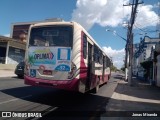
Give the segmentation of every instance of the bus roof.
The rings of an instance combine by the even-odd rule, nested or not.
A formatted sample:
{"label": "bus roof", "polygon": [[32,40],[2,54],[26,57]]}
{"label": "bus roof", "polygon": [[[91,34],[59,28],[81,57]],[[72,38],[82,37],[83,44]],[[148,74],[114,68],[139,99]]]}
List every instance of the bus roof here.
{"label": "bus roof", "polygon": [[65,21],[57,22],[48,22],[44,21],[46,22],[41,22],[33,24],[31,24],[31,27],[41,26],[52,25],[73,25],[73,22],[63,22]]}

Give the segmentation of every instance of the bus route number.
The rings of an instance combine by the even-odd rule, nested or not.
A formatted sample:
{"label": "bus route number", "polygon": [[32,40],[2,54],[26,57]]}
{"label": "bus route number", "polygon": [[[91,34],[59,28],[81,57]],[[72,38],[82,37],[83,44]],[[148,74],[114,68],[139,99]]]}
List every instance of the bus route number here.
{"label": "bus route number", "polygon": [[65,71],[65,66],[60,66],[60,70],[63,71]]}

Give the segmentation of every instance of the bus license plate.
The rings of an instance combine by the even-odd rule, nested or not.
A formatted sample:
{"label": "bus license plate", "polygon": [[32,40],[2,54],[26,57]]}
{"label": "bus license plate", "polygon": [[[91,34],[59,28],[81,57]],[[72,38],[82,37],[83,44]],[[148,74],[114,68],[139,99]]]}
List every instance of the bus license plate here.
{"label": "bus license plate", "polygon": [[45,75],[52,75],[52,71],[50,70],[44,70],[43,73]]}

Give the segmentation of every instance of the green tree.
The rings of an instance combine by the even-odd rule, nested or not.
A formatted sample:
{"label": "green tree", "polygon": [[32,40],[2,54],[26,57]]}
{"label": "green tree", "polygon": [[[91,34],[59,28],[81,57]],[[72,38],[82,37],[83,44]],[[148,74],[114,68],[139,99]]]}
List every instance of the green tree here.
{"label": "green tree", "polygon": [[124,71],[125,71],[125,67],[122,67],[121,70]]}
{"label": "green tree", "polygon": [[111,67],[111,71],[117,71],[117,66],[116,68],[113,64]]}

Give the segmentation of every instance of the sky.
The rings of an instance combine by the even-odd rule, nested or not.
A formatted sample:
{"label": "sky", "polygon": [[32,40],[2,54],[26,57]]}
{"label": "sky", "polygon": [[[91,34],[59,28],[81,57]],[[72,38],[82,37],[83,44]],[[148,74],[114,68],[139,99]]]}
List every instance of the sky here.
{"label": "sky", "polygon": [[[122,6],[127,5],[133,1],[131,0],[0,0],[0,35],[10,36],[11,28],[12,23],[23,22],[42,21],[46,19],[53,18],[61,18],[65,21],[75,21],[81,24],[95,40],[112,59],[114,64],[117,68],[121,68],[124,64],[124,60],[125,52],[124,50],[126,42],[122,38],[126,39],[127,33],[127,23],[129,22],[131,13],[131,6]],[[141,37],[143,38],[145,34],[150,37],[154,38],[158,37],[157,32],[158,28],[156,26],[159,20],[158,16],[158,12],[160,4],[160,0],[143,0],[143,3],[138,5],[136,17],[133,29],[134,37],[134,43],[138,43]],[[142,0],[139,0],[140,3]]]}

